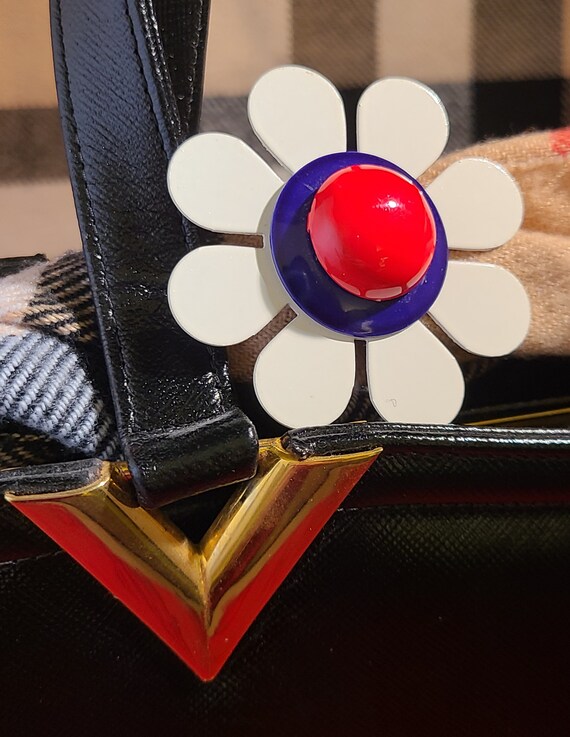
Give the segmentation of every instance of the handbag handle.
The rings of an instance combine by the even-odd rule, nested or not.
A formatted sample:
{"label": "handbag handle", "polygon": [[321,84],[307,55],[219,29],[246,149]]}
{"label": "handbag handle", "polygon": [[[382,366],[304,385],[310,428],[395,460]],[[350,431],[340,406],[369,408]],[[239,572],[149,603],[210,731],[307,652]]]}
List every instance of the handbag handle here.
{"label": "handbag handle", "polygon": [[191,340],[175,323],[168,308],[166,293],[169,274],[182,256],[198,244],[197,229],[182,218],[169,197],[166,181],[167,164],[176,147],[196,129],[200,108],[209,0],[182,0],[178,2],[136,0],[51,0],[52,39],[59,104],[74,196],[103,345],[123,452],[131,470],[140,505],[153,508],[210,488],[250,478],[255,473],[258,445],[254,424],[233,403],[225,354]]}

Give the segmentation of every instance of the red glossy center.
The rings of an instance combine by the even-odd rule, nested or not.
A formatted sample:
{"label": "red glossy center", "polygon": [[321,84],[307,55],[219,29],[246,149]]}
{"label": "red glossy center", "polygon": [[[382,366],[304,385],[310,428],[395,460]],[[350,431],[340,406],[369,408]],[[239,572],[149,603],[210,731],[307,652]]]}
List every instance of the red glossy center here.
{"label": "red glossy center", "polygon": [[353,294],[370,300],[383,301],[404,295],[423,278],[431,262],[435,250],[436,232],[433,216],[421,192],[415,184],[390,169],[371,165],[354,165],[338,171],[325,181],[316,194],[308,217],[307,226],[318,260],[330,277],[339,285]]}

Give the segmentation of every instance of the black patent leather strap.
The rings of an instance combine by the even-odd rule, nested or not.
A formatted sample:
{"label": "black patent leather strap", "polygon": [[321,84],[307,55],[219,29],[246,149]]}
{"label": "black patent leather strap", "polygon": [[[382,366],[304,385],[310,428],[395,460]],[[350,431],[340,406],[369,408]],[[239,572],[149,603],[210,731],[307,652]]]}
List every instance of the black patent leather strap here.
{"label": "black patent leather strap", "polygon": [[492,504],[570,504],[570,430],[486,428],[450,426],[397,425],[374,422],[309,428],[292,431],[283,438],[283,444],[302,461],[318,456],[359,452],[381,447],[382,451],[377,461],[363,478],[344,506],[364,506],[402,504],[447,505]]}
{"label": "black patent leather strap", "polygon": [[491,458],[500,457],[503,453],[523,455],[533,454],[543,457],[557,455],[566,456],[570,461],[570,431],[559,429],[517,429],[447,425],[425,425],[393,424],[381,422],[368,422],[312,427],[291,431],[283,437],[283,443],[289,451],[302,460],[317,456],[363,452],[380,446],[390,453],[402,453],[406,451],[433,453],[442,450],[448,453],[466,454],[479,452]]}
{"label": "black patent leather strap", "polygon": [[[179,259],[198,242],[196,231],[178,212],[168,196],[166,181],[167,162],[178,144],[195,128],[199,104],[209,0],[186,0],[170,4],[170,16],[165,15],[166,2],[159,3],[162,14],[159,22],[150,3],[140,0],[51,0],[52,34],[60,109],[75,200],[104,347],[122,445],[142,506],[155,507],[200,491],[250,477],[256,468],[257,438],[253,425],[233,403],[224,354],[191,340],[176,325],[169,312],[166,296],[168,276]],[[185,41],[191,51],[174,73],[180,106],[189,118],[182,122],[158,29],[170,23],[169,56],[181,43],[179,32],[191,34]],[[179,31],[171,24],[179,21]]]}

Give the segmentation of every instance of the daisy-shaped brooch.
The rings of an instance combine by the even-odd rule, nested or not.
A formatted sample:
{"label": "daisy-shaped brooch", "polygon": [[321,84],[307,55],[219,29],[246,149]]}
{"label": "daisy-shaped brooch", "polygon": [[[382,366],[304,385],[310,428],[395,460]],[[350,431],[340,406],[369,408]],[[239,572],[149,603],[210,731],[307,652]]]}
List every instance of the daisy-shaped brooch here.
{"label": "daisy-shaped brooch", "polygon": [[512,352],[523,341],[530,323],[529,301],[522,285],[511,273],[495,265],[449,260],[449,249],[481,251],[497,248],[514,236],[522,221],[523,205],[519,187],[502,167],[484,159],[465,159],[451,165],[425,189],[416,179],[442,154],[450,129],[445,109],[433,91],[416,81],[394,77],[375,82],[362,94],[357,111],[358,151],[347,151],[344,105],[336,88],[321,75],[304,67],[288,66],[270,71],[257,82],[249,97],[248,113],[253,129],[263,144],[291,174],[285,182],[244,142],[226,134],[204,133],[187,140],[174,154],[167,174],[170,193],[179,210],[195,224],[216,232],[263,235],[263,248],[227,245],[202,246],[188,254],[176,265],[169,283],[169,305],[178,324],[195,339],[214,346],[234,345],[256,334],[288,304],[297,316],[263,348],[254,367],[254,389],[264,409],[276,420],[289,427],[328,424],[340,416],[350,400],[355,380],[355,340],[366,341],[368,389],[377,413],[389,422],[448,423],[456,417],[464,399],[464,380],[456,358],[420,320],[427,314],[463,349],[482,356],[500,356]]}

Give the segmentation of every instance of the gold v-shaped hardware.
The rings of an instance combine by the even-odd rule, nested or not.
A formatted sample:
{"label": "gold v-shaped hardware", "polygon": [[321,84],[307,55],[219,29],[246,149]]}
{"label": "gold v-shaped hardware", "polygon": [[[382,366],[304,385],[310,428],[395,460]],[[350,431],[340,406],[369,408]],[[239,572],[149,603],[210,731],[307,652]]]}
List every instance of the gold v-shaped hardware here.
{"label": "gold v-shaped hardware", "polygon": [[258,473],[235,493],[198,545],[194,545],[161,513],[134,506],[129,473],[125,464],[101,462],[99,477],[84,488],[55,492],[25,494],[6,492],[6,499],[52,538],[152,630],[204,681],[215,677],[257,615],[343,500],[378,456],[380,449],[354,454],[300,460],[284,449],[279,439],[261,442]]}

